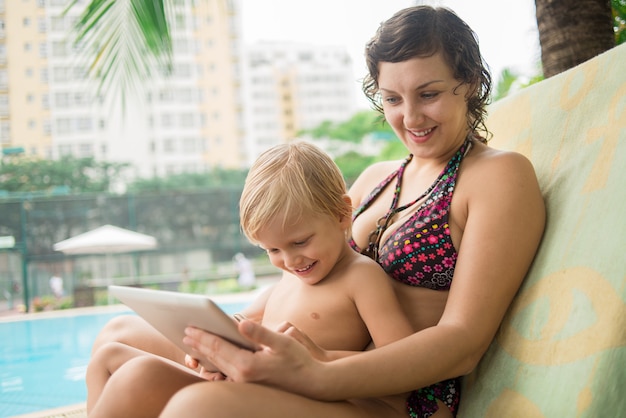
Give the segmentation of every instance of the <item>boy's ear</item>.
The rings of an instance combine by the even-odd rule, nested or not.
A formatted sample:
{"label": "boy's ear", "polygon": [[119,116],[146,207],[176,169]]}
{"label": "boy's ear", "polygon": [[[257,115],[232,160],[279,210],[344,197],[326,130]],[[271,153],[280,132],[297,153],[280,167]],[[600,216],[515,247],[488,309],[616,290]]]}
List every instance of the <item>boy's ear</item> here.
{"label": "boy's ear", "polygon": [[342,223],[344,223],[348,226],[350,226],[352,221],[351,215],[352,211],[352,201],[349,195],[345,194],[342,197],[346,205],[348,210],[345,212],[349,215],[347,216],[343,216],[338,220]]}

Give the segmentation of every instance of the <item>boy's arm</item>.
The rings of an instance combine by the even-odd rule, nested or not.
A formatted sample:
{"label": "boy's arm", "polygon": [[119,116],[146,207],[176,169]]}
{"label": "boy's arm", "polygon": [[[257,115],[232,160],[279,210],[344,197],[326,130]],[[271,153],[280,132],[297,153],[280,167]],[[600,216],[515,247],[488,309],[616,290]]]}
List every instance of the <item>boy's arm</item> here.
{"label": "boy's arm", "polygon": [[380,347],[413,334],[415,331],[399,302],[394,291],[390,278],[378,264],[368,259],[366,263],[351,270],[351,277],[359,280],[352,280],[351,286],[354,301],[361,317],[367,327],[375,347]]}
{"label": "boy's arm", "polygon": [[273,290],[275,285],[274,284],[262,293],[254,300],[244,309],[233,316],[240,322],[241,317],[251,320],[257,323],[261,323],[263,318],[265,308],[267,301]]}

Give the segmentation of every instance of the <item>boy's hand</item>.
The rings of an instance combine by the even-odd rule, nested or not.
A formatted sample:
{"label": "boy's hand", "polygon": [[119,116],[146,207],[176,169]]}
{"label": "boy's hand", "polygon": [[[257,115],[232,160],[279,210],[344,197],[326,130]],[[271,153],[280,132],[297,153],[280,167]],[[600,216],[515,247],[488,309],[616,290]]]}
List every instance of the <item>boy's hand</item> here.
{"label": "boy's hand", "polygon": [[184,362],[187,367],[194,370],[198,371],[198,368],[200,365],[198,360],[192,357],[188,354],[187,355],[186,353]]}
{"label": "boy's hand", "polygon": [[288,322],[284,322],[277,327],[276,331],[284,334],[289,336],[299,342],[307,348],[307,349],[315,359],[325,362],[331,360],[326,350],[322,348],[310,339],[310,337]]}
{"label": "boy's hand", "polygon": [[227,378],[225,375],[218,371],[213,372],[211,371],[207,371],[204,367],[200,367],[199,375],[206,380],[211,381],[220,381],[227,380]]}
{"label": "boy's hand", "polygon": [[185,354],[185,365],[191,369],[196,370],[200,376],[206,380],[211,381],[217,381],[226,380],[226,376],[218,371],[209,371],[199,364],[199,361],[188,354]]}

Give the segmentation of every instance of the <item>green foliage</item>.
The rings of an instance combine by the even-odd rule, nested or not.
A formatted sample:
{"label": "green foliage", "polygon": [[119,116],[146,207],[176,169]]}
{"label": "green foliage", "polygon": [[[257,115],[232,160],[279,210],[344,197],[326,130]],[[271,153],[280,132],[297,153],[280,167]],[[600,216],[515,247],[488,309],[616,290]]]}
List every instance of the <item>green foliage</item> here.
{"label": "green foliage", "polygon": [[[128,91],[141,85],[159,71],[170,74],[172,66],[172,43],[168,18],[174,15],[168,0],[91,0],[75,23],[73,29],[74,44],[80,46],[82,52],[80,58],[87,62],[90,75],[99,80],[98,94],[105,93],[114,95],[121,94],[123,105]],[[65,10],[64,14],[83,1],[79,0],[71,0]]]}
{"label": "green foliage", "polygon": [[0,189],[9,192],[49,192],[62,191],[68,193],[108,192],[112,184],[121,179],[124,171],[130,165],[126,163],[118,163],[96,162],[94,158],[78,158],[67,156],[57,160],[44,160],[26,157],[11,158],[2,162],[0,166]]}
{"label": "green foliage", "polygon": [[500,75],[493,94],[492,101],[496,101],[517,90],[522,89],[543,80],[544,76],[539,72],[524,82],[521,77],[521,76],[510,68],[505,68]]}
{"label": "green foliage", "polygon": [[510,68],[505,68],[501,73],[498,79],[494,93],[493,100],[495,101],[506,96],[510,91],[514,84],[518,80],[518,75],[513,72]]}
{"label": "green foliage", "polygon": [[382,117],[378,112],[371,110],[365,110],[356,113],[348,121],[337,123],[333,123],[329,121],[325,121],[318,126],[310,130],[306,130],[300,133],[308,134],[315,138],[327,138],[346,141],[356,143],[360,143],[363,137],[369,134],[377,134],[381,136],[393,136],[393,132],[389,126],[382,123]]}
{"label": "green foliage", "polygon": [[408,156],[408,152],[406,148],[403,143],[398,140],[396,140],[388,143],[383,149],[379,155],[376,159],[376,161],[383,161],[403,159]]}
{"label": "green foliage", "polygon": [[365,156],[353,151],[340,156],[334,159],[337,165],[338,165],[343,174],[348,187],[350,187],[363,170],[374,162],[375,158],[371,156]]}
{"label": "green foliage", "polygon": [[184,173],[176,174],[165,177],[155,177],[148,179],[138,179],[128,185],[128,191],[138,193],[159,192],[169,190],[175,190],[179,191],[220,187],[241,187],[245,180],[247,174],[247,170],[237,170],[216,169],[205,173]]}
{"label": "green foliage", "polygon": [[619,45],[626,42],[626,0],[611,0],[611,3],[614,21],[614,29],[615,33],[616,45]]}
{"label": "green foliage", "polygon": [[34,312],[40,312],[54,310],[58,310],[69,309],[73,307],[73,299],[70,297],[65,297],[58,299],[53,296],[46,295],[39,297],[35,297],[32,302],[32,308]]}

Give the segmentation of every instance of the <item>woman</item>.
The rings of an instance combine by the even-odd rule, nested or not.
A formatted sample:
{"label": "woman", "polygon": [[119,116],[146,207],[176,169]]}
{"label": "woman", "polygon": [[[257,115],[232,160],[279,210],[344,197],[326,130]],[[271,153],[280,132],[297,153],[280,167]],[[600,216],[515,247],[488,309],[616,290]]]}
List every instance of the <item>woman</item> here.
{"label": "woman", "polygon": [[[170,399],[161,417],[324,416],[351,417],[455,417],[459,400],[459,384],[457,378],[473,370],[492,340],[533,259],[544,228],[545,208],[531,163],[519,154],[494,150],[486,145],[487,131],[483,120],[492,82],[471,29],[448,9],[419,6],[402,10],[382,24],[365,49],[369,73],[364,82],[364,92],[383,115],[411,156],[403,161],[381,162],[364,170],[349,192],[356,209],[352,231],[352,247],[376,259],[391,277],[398,299],[417,333],[383,347],[328,362],[316,361],[310,353],[318,349],[294,328],[287,335],[273,332],[250,321],[240,322],[240,333],[265,348],[254,353],[241,350],[216,336],[190,328],[184,341],[219,367],[233,382],[202,382],[186,386]],[[147,368],[157,375],[160,366],[151,363]],[[129,389],[138,384],[126,379]]]}

